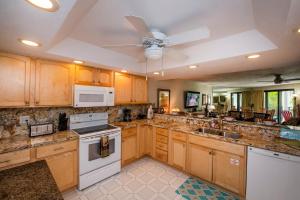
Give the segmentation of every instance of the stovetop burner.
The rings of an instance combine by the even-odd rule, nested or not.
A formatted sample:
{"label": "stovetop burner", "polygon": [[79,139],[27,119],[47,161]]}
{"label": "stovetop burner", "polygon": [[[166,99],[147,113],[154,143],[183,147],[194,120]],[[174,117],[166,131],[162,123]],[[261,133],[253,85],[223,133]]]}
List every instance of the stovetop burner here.
{"label": "stovetop burner", "polygon": [[81,135],[88,134],[96,132],[105,131],[115,129],[117,128],[108,124],[106,124],[104,125],[94,126],[82,128],[74,129],[72,130],[74,131],[78,134]]}

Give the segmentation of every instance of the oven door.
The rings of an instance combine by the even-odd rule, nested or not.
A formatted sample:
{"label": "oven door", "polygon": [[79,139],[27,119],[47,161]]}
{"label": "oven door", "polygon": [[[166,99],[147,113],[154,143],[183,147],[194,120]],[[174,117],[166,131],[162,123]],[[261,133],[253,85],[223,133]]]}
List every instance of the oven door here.
{"label": "oven door", "polygon": [[109,156],[102,158],[100,155],[100,135],[91,137],[84,138],[80,138],[79,149],[79,169],[80,175],[82,175],[86,173],[102,167],[112,163],[121,159],[121,138],[120,131],[116,131],[109,134]]}
{"label": "oven door", "polygon": [[74,92],[74,107],[90,107],[103,106],[107,106],[107,100],[108,94],[107,89],[103,87],[93,86],[87,86],[75,85]]}

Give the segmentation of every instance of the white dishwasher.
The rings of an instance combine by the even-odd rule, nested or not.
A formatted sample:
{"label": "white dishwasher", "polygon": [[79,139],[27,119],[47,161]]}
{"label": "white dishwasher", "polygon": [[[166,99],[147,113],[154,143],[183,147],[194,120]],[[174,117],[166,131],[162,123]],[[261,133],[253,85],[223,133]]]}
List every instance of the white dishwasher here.
{"label": "white dishwasher", "polygon": [[248,147],[247,175],[247,183],[246,200],[300,200],[300,157],[296,156],[292,156],[287,154],[279,153],[252,147]]}

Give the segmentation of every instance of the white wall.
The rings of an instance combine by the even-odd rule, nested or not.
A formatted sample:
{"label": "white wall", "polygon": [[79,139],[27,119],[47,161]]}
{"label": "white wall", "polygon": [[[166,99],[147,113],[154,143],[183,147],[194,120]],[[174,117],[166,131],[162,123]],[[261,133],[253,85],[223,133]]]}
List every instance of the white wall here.
{"label": "white wall", "polygon": [[[156,107],[157,105],[157,89],[170,89],[170,95],[171,93],[170,101],[170,105],[171,109],[177,107],[181,110],[184,110],[184,91],[195,91],[200,92],[200,96],[202,97],[202,94],[211,94],[212,92],[212,87],[201,83],[196,81],[180,80],[172,80],[160,81],[152,79],[148,79],[148,99],[150,103],[155,103]],[[202,98],[200,101],[200,107],[202,103]]]}

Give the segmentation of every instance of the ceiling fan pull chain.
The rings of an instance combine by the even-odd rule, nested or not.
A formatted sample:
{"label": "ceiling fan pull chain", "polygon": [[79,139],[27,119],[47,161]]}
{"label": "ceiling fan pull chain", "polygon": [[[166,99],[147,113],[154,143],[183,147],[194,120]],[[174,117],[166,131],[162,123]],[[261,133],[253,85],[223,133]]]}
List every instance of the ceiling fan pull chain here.
{"label": "ceiling fan pull chain", "polygon": [[162,48],[162,52],[161,63],[161,75],[163,78],[164,74],[164,48]]}
{"label": "ceiling fan pull chain", "polygon": [[147,77],[148,73],[148,58],[146,56],[146,80],[148,80],[148,75]]}

